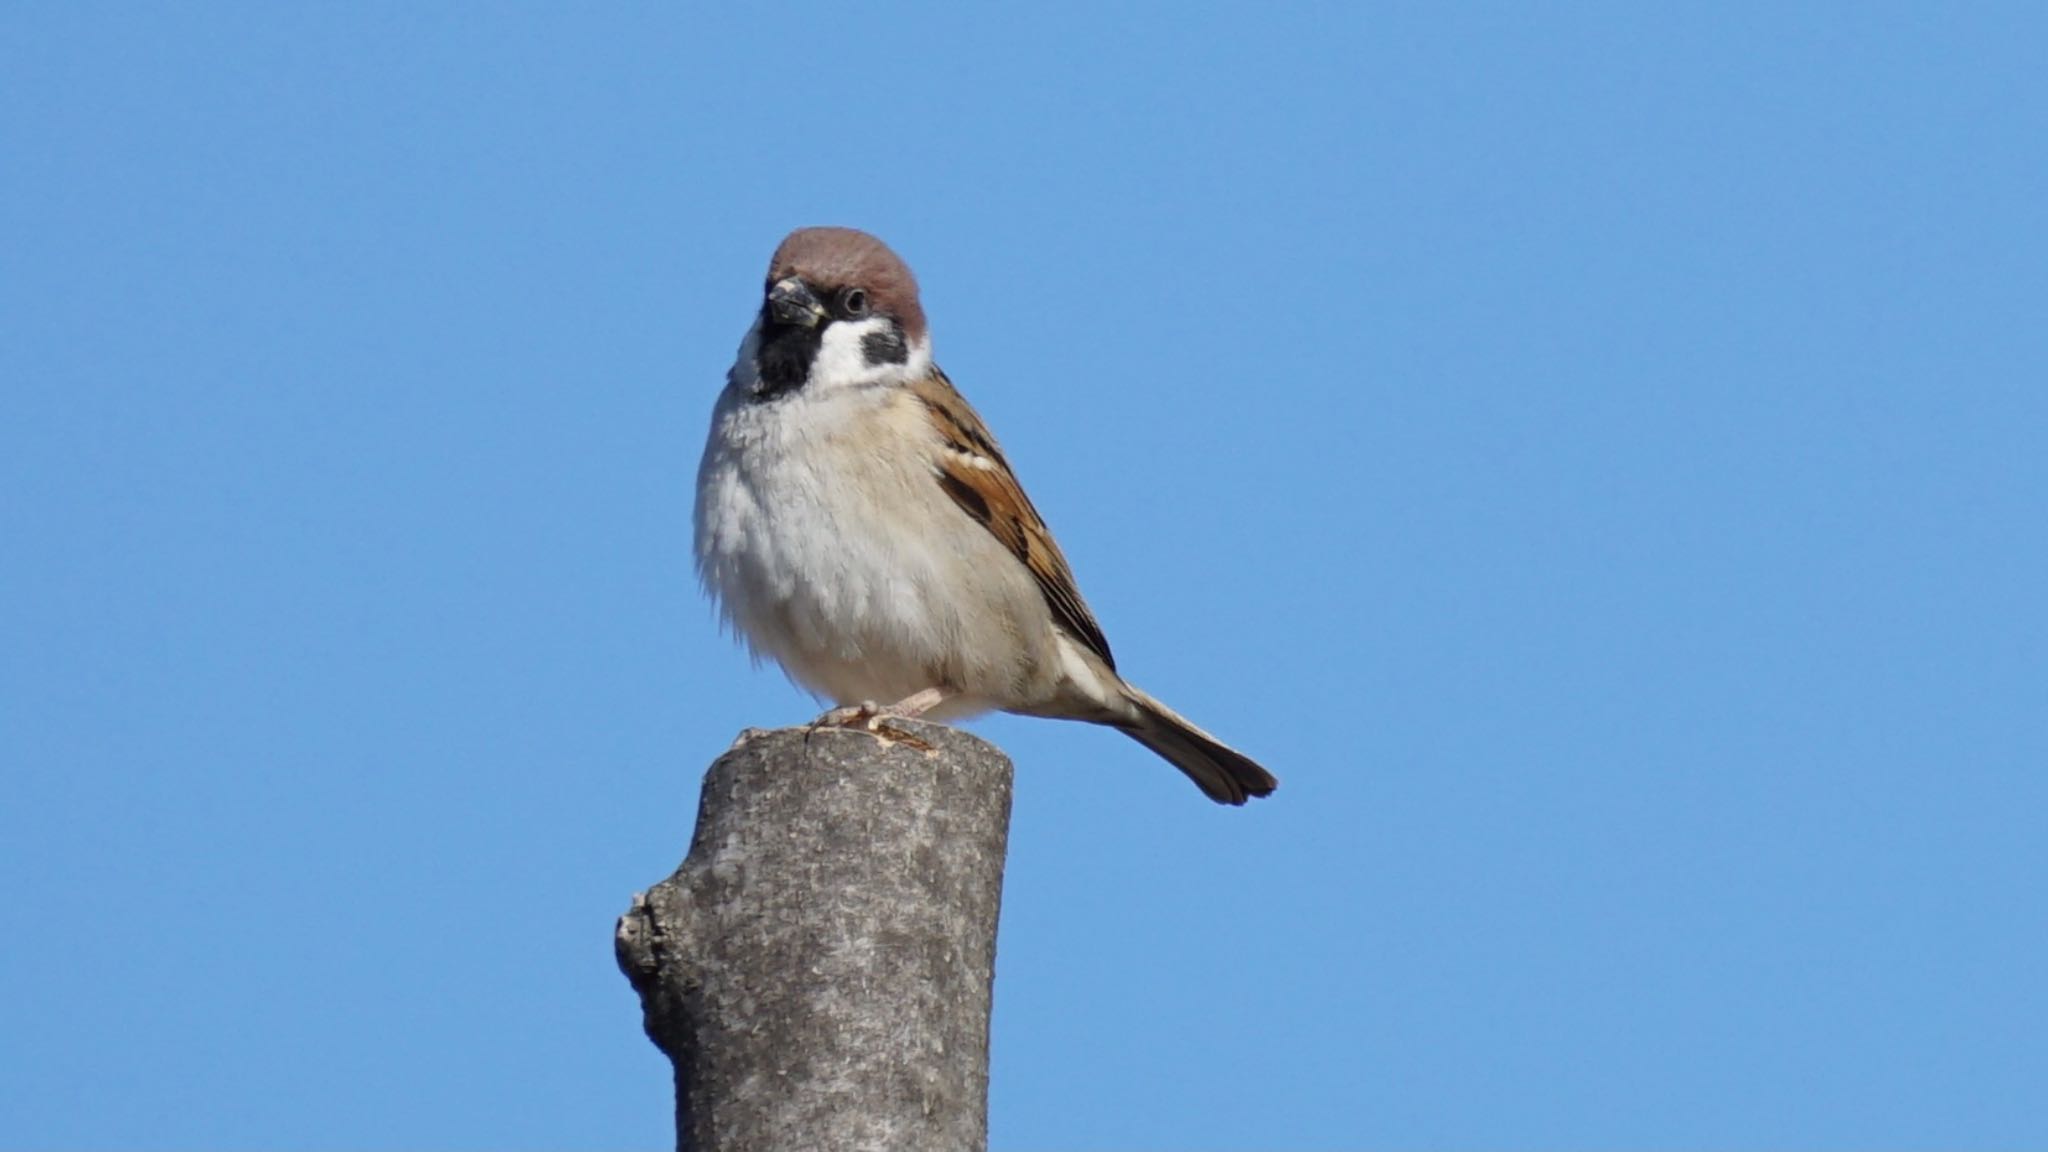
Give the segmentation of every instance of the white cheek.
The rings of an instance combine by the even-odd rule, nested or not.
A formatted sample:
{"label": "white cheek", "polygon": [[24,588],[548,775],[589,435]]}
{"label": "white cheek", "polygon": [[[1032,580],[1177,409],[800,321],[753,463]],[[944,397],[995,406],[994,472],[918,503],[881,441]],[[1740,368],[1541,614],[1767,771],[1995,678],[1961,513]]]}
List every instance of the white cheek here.
{"label": "white cheek", "polygon": [[869,365],[861,343],[866,335],[887,330],[887,322],[879,318],[857,321],[842,321],[826,325],[810,374],[810,383],[827,387],[854,386],[878,382],[897,369],[896,365]]}
{"label": "white cheek", "polygon": [[891,323],[883,318],[875,317],[859,321],[842,321],[830,324],[825,330],[810,372],[809,386],[820,390],[897,383],[928,373],[931,362],[929,338],[913,342],[905,362],[869,364],[862,342],[867,335],[888,332]]}

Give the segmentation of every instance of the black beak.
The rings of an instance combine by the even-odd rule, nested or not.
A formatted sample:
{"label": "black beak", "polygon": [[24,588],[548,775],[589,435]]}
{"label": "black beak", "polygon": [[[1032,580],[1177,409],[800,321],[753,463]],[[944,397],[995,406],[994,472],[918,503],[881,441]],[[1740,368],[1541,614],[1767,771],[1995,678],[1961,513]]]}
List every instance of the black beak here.
{"label": "black beak", "polygon": [[792,277],[776,283],[768,292],[767,305],[773,320],[778,324],[811,328],[816,327],[824,318],[827,313],[809,288],[802,280]]}

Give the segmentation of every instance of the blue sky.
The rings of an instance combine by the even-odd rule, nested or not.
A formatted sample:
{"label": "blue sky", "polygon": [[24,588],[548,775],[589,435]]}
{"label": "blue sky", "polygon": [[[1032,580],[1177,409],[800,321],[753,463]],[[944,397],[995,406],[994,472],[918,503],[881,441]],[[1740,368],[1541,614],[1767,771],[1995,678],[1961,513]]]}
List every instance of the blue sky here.
{"label": "blue sky", "polygon": [[778,237],[797,224],[850,223],[882,234],[920,271],[941,361],[1002,437],[1133,679],[1272,766],[1283,790],[1249,810],[1219,810],[1136,745],[1087,727],[998,718],[977,725],[1017,760],[1019,785],[999,959],[991,1120],[997,1149],[1827,1149],[2048,1146],[2048,776],[2048,102],[2035,6],[1580,5],[1559,14],[1445,5],[941,9],[780,4],[743,14],[669,6],[10,6],[0,43],[0,1055],[0,1145],[28,1147],[458,1149],[661,1146],[670,1084],[611,958],[611,921],[684,853],[701,770],[742,726],[802,721],[815,706],[722,639],[691,575],[688,516],[706,417]]}

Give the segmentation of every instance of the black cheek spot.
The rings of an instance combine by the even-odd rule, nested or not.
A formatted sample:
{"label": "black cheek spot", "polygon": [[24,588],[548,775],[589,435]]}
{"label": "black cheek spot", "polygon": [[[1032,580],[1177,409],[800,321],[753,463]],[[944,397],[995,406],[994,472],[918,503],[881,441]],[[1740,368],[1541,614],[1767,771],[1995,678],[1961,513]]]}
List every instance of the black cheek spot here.
{"label": "black cheek spot", "polygon": [[888,328],[867,334],[862,339],[862,349],[865,362],[870,365],[903,364],[908,360],[908,350],[901,327],[892,322]]}

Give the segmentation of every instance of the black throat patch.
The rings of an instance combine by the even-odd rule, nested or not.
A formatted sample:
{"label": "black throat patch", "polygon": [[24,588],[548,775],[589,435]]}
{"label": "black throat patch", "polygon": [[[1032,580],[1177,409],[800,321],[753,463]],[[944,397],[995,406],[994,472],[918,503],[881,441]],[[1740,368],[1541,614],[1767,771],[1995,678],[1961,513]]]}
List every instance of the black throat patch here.
{"label": "black throat patch", "polygon": [[794,390],[805,382],[822,341],[824,326],[809,327],[776,323],[765,307],[761,319],[761,338],[756,360],[761,386],[757,393],[760,399],[771,399]]}

